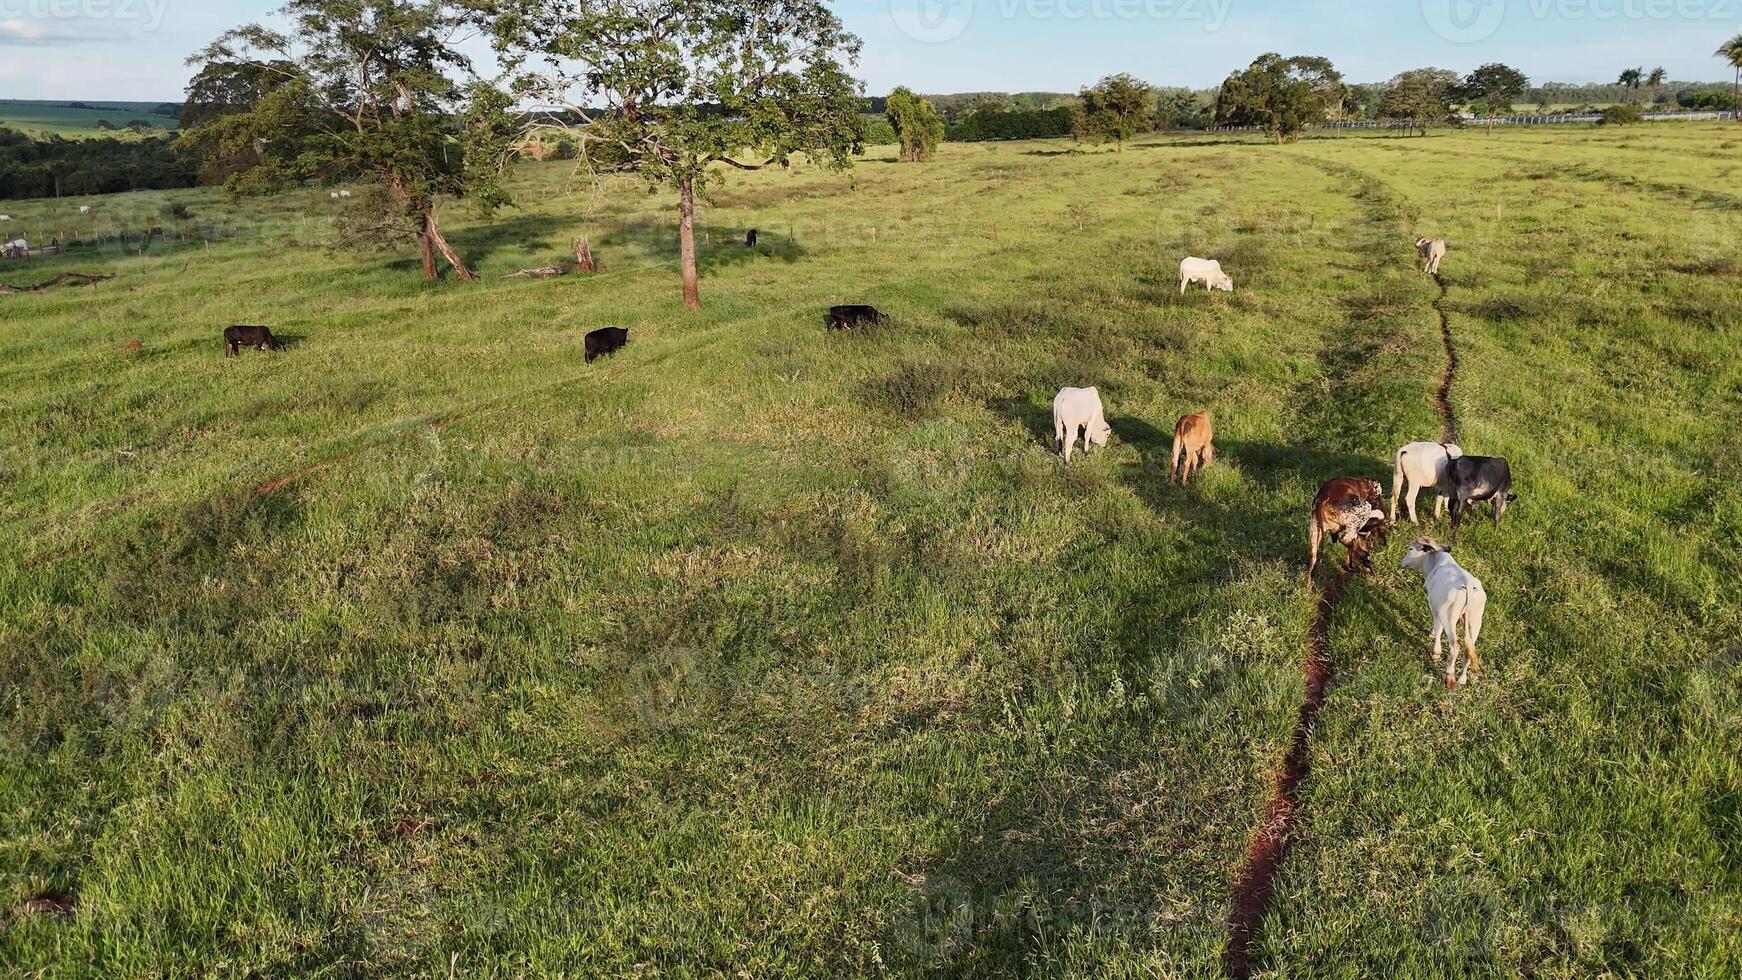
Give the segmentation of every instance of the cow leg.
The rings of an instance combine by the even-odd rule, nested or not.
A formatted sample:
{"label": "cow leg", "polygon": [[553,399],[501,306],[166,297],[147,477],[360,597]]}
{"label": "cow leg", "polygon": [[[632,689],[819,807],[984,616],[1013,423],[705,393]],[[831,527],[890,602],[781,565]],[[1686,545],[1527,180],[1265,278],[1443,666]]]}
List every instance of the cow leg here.
{"label": "cow leg", "polygon": [[[1417,512],[1417,502],[1421,487],[1411,480],[1409,484],[1405,500],[1411,523],[1419,523]],[[1393,509],[1393,517],[1395,520],[1395,503]]]}
{"label": "cow leg", "polygon": [[1442,493],[1437,493],[1435,501],[1435,518],[1436,522],[1444,517],[1447,503],[1447,497]]}

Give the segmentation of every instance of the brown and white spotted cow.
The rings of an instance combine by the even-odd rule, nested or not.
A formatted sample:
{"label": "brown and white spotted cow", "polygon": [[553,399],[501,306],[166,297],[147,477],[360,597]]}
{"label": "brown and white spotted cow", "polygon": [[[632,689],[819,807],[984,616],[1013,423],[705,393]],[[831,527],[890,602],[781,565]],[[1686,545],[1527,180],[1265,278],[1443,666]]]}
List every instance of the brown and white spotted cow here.
{"label": "brown and white spotted cow", "polygon": [[1383,491],[1377,480],[1346,477],[1331,480],[1323,485],[1314,500],[1309,527],[1310,555],[1308,574],[1309,584],[1316,568],[1321,544],[1326,537],[1341,543],[1348,551],[1347,569],[1371,569],[1370,551],[1376,546],[1383,549],[1390,524],[1385,515]]}

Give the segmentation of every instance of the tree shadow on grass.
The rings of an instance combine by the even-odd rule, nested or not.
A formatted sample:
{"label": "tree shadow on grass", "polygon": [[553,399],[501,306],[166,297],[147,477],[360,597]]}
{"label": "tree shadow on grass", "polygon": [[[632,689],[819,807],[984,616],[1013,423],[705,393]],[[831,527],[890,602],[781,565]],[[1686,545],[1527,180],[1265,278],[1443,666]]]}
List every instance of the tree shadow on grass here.
{"label": "tree shadow on grass", "polygon": [[[699,273],[706,275],[769,258],[793,265],[808,255],[807,250],[792,238],[769,231],[759,231],[759,242],[755,248],[745,245],[746,237],[752,226],[720,225],[705,225],[697,228],[697,264]],[[677,262],[680,256],[678,233],[675,225],[660,221],[642,219],[625,223],[598,240],[596,244],[602,249],[635,251],[645,260],[656,262]]]}

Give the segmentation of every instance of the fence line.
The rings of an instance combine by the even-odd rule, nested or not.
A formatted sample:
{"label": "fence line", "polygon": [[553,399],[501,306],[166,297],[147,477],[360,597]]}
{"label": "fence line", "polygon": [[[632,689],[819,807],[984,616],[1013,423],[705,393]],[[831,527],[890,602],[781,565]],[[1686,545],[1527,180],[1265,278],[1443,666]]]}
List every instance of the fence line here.
{"label": "fence line", "polygon": [[[1603,116],[1599,113],[1559,113],[1485,117],[1459,116],[1460,121],[1469,126],[1506,126],[1543,125],[1599,122]],[[1413,120],[1344,120],[1310,125],[1304,128],[1311,130],[1354,130],[1387,129],[1409,130],[1423,128]],[[1702,121],[1735,119],[1738,114],[1733,111],[1709,111],[1698,111],[1642,114],[1643,121]],[[1212,128],[1213,132],[1263,132],[1268,130],[1260,126],[1219,126]]]}

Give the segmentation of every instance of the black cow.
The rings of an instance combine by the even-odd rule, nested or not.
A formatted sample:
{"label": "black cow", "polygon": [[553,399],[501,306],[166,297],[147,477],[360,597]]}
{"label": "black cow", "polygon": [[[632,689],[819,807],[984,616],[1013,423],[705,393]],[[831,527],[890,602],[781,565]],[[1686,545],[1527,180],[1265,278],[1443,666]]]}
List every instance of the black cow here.
{"label": "black cow", "polygon": [[241,347],[253,347],[259,350],[280,350],[284,346],[271,332],[268,327],[257,325],[233,325],[226,328],[223,333],[227,358],[237,356]]}
{"label": "black cow", "polygon": [[584,339],[585,349],[585,362],[590,363],[599,357],[611,354],[625,346],[628,340],[628,329],[619,327],[607,327],[594,330],[586,334]]}
{"label": "black cow", "polygon": [[1489,501],[1496,526],[1509,506],[1518,496],[1510,492],[1512,478],[1507,460],[1499,457],[1463,456],[1450,460],[1444,480],[1445,492],[1449,498],[1454,542],[1465,510],[1482,501]]}
{"label": "black cow", "polygon": [[866,305],[838,305],[830,308],[827,317],[827,328],[835,330],[845,330],[863,326],[888,323],[889,317],[872,306]]}
{"label": "black cow", "polygon": [[758,238],[758,230],[753,228],[747,231],[745,242],[745,246],[751,248],[757,247]]}

